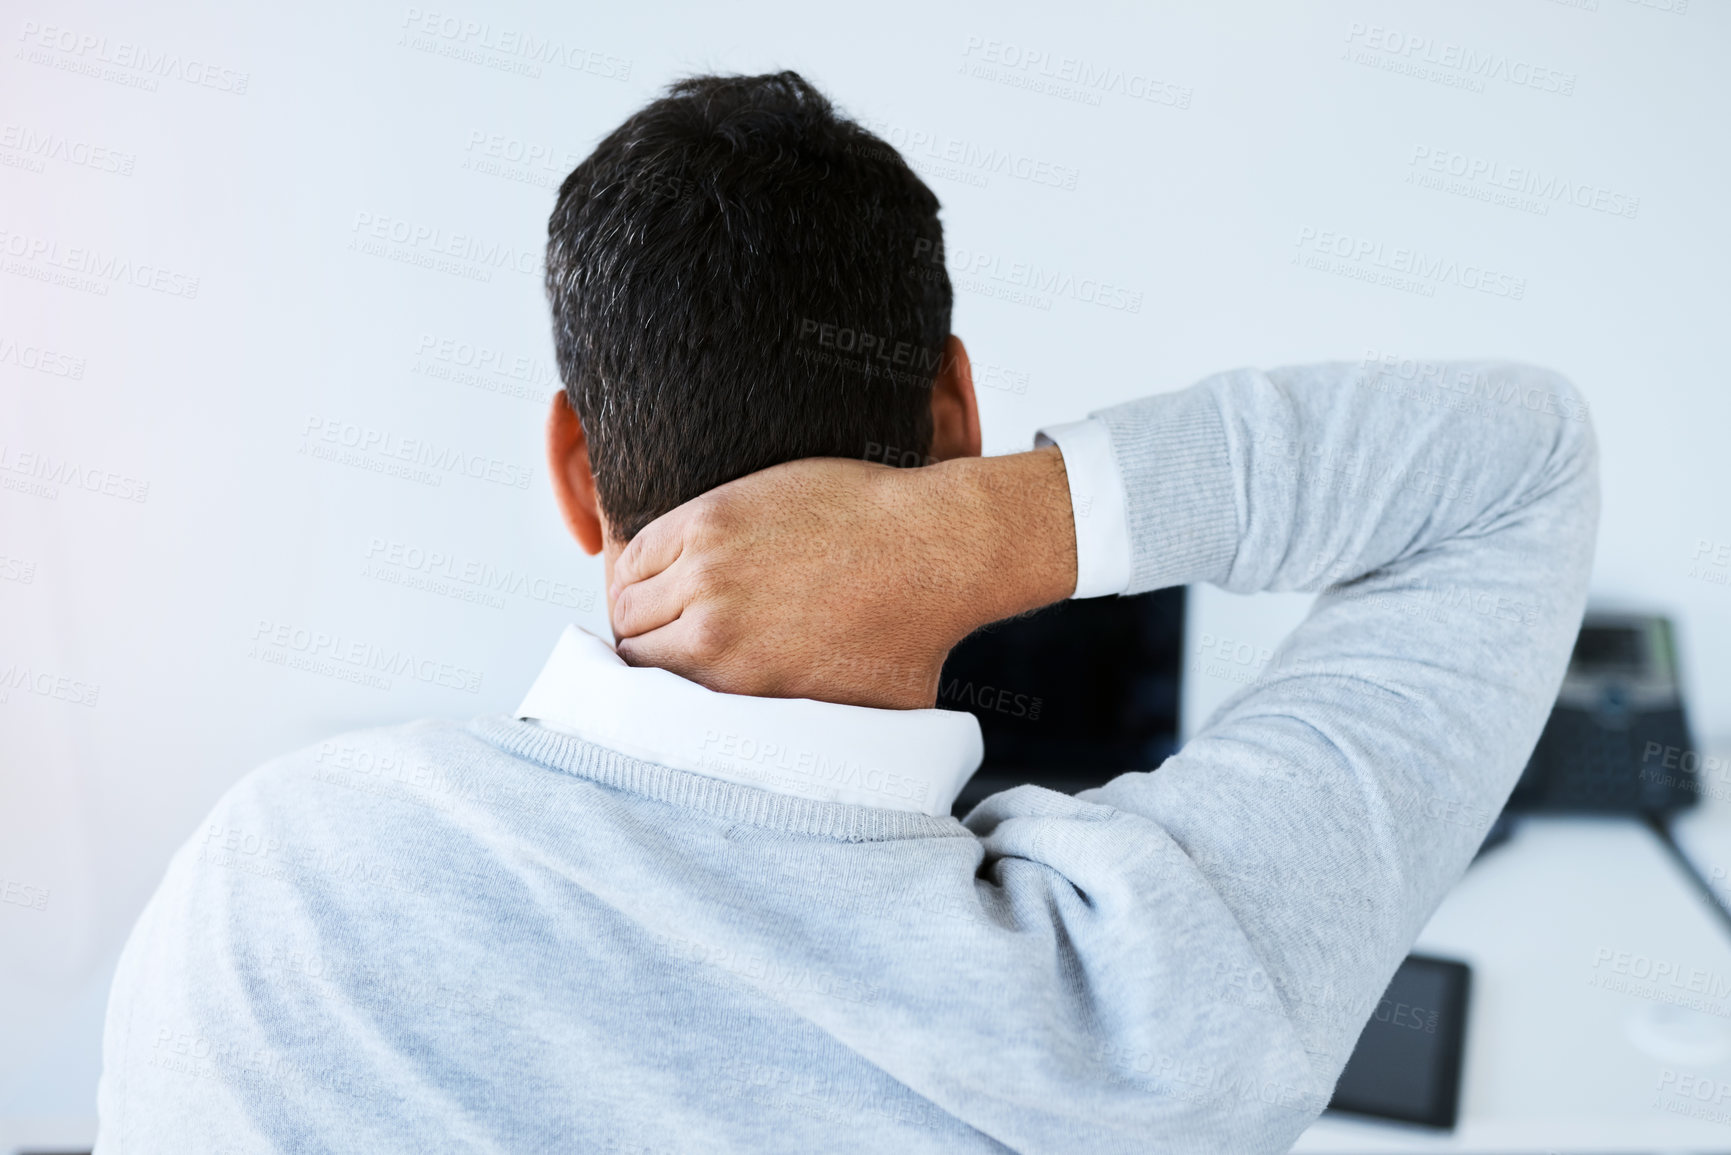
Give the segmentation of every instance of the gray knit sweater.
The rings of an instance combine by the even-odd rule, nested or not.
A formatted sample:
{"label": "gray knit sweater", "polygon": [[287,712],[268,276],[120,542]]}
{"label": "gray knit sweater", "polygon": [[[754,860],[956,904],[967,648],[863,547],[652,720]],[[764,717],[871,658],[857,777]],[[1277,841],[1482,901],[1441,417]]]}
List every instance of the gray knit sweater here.
{"label": "gray knit sweater", "polygon": [[987,799],[965,822],[776,795],[659,766],[512,720],[419,724],[350,735],[268,764],[234,786],[174,860],[125,948],[107,1016],[99,1152],[403,1151],[424,1152],[1281,1152],[1315,1116],[1394,968],[1469,859],[1523,766],[1553,700],[1583,607],[1598,510],[1595,443],[1576,391],[1551,372],[1489,363],[1437,366],[1413,379],[1350,365],[1219,374],[1192,388],[1104,411],[1127,490],[1135,590],[1206,581],[1233,591],[1321,590],[1310,617],[1175,758],[1074,798],[1027,786]]}

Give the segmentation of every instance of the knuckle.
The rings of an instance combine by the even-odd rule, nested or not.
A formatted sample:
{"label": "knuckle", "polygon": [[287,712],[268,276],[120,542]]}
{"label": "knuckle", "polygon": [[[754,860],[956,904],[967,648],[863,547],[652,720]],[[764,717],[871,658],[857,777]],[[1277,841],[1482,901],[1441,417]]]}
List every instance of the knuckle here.
{"label": "knuckle", "polygon": [[712,603],[732,601],[735,590],[736,569],[724,559],[710,552],[704,552],[693,559],[688,574],[688,596],[693,600],[701,599],[706,602]]}
{"label": "knuckle", "polygon": [[726,655],[732,644],[731,632],[722,616],[712,613],[699,613],[692,623],[690,635],[690,647],[694,656],[704,661],[715,661]]}
{"label": "knuckle", "polygon": [[699,554],[690,560],[685,576],[688,586],[688,592],[693,595],[713,595],[717,590],[725,573],[724,567],[718,565],[714,558],[705,554]]}
{"label": "knuckle", "polygon": [[695,510],[695,527],[704,540],[712,544],[725,540],[736,519],[736,513],[733,503],[722,496],[709,494],[700,499]]}

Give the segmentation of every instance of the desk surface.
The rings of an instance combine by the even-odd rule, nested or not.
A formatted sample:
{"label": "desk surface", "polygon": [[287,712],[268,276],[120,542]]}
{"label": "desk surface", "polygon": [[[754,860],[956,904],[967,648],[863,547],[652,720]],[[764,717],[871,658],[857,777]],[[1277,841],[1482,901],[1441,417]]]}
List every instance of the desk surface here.
{"label": "desk surface", "polygon": [[[1462,959],[1474,968],[1459,1124],[1452,1134],[1326,1115],[1293,1148],[1304,1153],[1497,1152],[1731,1152],[1731,935],[1653,834],[1632,820],[1534,819],[1524,822],[1511,841],[1485,855],[1448,896],[1419,939],[1420,952]],[[1705,875],[1731,891],[1731,803],[1711,802],[1679,823],[1679,840]]]}

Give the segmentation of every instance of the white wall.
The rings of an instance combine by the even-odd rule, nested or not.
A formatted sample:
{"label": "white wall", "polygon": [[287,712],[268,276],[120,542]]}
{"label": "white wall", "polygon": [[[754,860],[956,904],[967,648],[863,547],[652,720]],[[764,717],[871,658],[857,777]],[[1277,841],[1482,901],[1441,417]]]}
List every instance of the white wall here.
{"label": "white wall", "polygon": [[[1731,397],[1719,352],[1728,310],[1725,129],[1731,13],[1713,0],[1391,0],[1133,5],[874,4],[844,15],[811,5],[432,3],[393,6],[154,3],[6,3],[0,60],[0,747],[0,997],[0,1145],[87,1130],[102,997],[114,954],[170,854],[224,788],[262,759],[349,727],[509,709],[566,619],[602,629],[597,566],[560,535],[539,459],[540,423],[553,372],[537,257],[557,178],[605,132],[673,77],[694,71],[798,68],[912,155],[945,205],[960,331],[996,387],[980,390],[990,451],[1022,448],[1035,426],[1232,367],[1366,355],[1510,355],[1563,369],[1590,397],[1604,450],[1605,507],[1595,590],[1677,616],[1698,727],[1708,739],[1731,735]],[[1499,296],[1433,280],[1416,293],[1302,265],[1324,232],[1500,272]],[[292,650],[262,644],[282,625],[447,667],[369,687],[284,665]],[[1565,182],[1584,197],[1512,206],[1418,184],[1423,158],[1455,154]],[[358,466],[314,458],[307,432],[347,424],[400,451],[411,440],[460,453],[495,478],[392,476],[378,451]],[[1194,630],[1270,645],[1303,602],[1248,604],[1210,592],[1198,598]],[[396,548],[527,579],[482,603],[414,587]],[[1115,309],[1061,291],[1002,298],[1021,263],[1111,291]],[[418,245],[373,240],[370,222],[434,234]],[[524,35],[557,43],[562,61],[525,62]],[[1233,687],[1197,677],[1191,718]],[[1448,62],[1467,53],[1501,71],[1483,80]],[[1042,91],[1077,67],[1104,81]],[[533,162],[489,158],[492,140]],[[494,261],[438,256],[436,243]]]}

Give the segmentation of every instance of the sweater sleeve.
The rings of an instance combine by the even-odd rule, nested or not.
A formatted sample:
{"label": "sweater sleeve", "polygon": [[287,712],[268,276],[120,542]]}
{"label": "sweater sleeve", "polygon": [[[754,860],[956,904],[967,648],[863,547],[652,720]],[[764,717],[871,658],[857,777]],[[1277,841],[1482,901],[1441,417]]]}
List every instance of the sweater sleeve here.
{"label": "sweater sleeve", "polygon": [[1464,363],[1438,367],[1447,387],[1414,394],[1403,380],[1350,364],[1220,374],[1186,390],[1102,411],[1125,488],[1133,592],[1204,581],[1238,593],[1271,590],[1320,591],[1308,618],[1182,749],[1154,772],[1130,772],[1071,801],[1026,788],[989,798],[968,817],[1004,887],[1032,884],[1031,866],[1059,875],[1074,892],[1050,901],[1095,999],[1105,1065],[1146,1076],[1150,1091],[1182,1090],[1169,1056],[1192,1048],[1278,1092],[1238,1095],[1238,1108],[1269,1115],[1238,1133],[1287,1144],[1321,1108],[1386,984],[1445,893],[1464,871],[1528,758],[1556,694],[1584,607],[1598,512],[1595,438],[1576,390],[1555,373],[1511,363]]}

